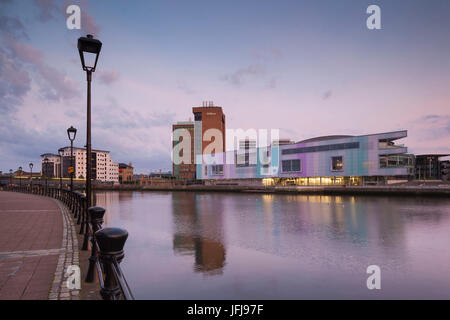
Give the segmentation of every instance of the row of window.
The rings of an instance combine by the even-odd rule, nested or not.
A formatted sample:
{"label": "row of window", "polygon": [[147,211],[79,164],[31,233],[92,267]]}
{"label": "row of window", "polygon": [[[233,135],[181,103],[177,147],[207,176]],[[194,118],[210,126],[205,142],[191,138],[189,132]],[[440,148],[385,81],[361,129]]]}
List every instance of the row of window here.
{"label": "row of window", "polygon": [[[291,160],[283,160],[282,163],[282,172],[302,172],[302,164],[301,159],[293,159]],[[343,171],[344,168],[343,163],[343,157],[341,156],[335,156],[331,157],[331,168],[330,166],[331,171]]]}
{"label": "row of window", "polygon": [[304,147],[289,149],[282,150],[282,154],[285,155],[294,154],[305,153],[314,152],[327,151],[331,151],[347,149],[356,149],[360,147],[360,146],[359,142],[350,142],[348,143],[344,143],[325,145],[306,147]]}
{"label": "row of window", "polygon": [[[282,172],[286,173],[291,172],[302,172],[302,164],[301,159],[294,159],[290,160],[282,160]],[[343,171],[344,167],[343,164],[343,156],[332,156],[331,159],[331,171]],[[224,169],[223,163],[222,165],[212,165],[211,167],[212,171],[212,175],[223,175]],[[266,165],[262,167],[267,171],[270,166]],[[205,166],[205,175],[208,175],[207,166]]]}

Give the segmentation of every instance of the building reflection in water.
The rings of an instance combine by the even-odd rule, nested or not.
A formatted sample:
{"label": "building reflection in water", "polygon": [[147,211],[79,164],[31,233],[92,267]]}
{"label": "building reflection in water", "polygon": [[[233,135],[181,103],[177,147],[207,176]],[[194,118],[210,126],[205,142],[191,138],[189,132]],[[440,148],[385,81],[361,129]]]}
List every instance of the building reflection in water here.
{"label": "building reflection in water", "polygon": [[221,201],[223,197],[218,196],[216,201],[211,201],[211,194],[207,195],[209,201],[201,201],[205,195],[187,192],[174,192],[172,195],[172,206],[174,230],[173,239],[173,249],[175,254],[186,255],[192,255],[195,259],[194,271],[203,273],[209,276],[222,274],[225,265],[226,253],[225,247],[223,243],[223,228]]}
{"label": "building reflection in water", "polygon": [[133,220],[133,201],[138,195],[137,193],[130,191],[123,191],[119,192],[115,191],[96,191],[94,197],[95,201],[95,205],[105,208],[106,211],[104,217],[104,225],[109,225],[111,219],[119,218],[125,221],[129,221]]}

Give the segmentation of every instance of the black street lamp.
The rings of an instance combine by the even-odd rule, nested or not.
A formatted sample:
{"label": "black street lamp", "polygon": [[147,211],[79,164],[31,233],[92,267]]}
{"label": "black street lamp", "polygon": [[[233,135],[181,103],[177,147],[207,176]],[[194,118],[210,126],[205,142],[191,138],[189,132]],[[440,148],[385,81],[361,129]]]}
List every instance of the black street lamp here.
{"label": "black street lamp", "polygon": [[10,185],[12,185],[12,181],[13,171],[12,169],[9,170],[10,176]]}
{"label": "black street lamp", "polygon": [[[92,158],[91,149],[91,84],[92,74],[95,70],[102,45],[102,43],[91,35],[87,35],[86,37],[80,37],[77,44],[83,70],[86,71],[87,79],[87,133],[86,137],[87,141],[86,146],[87,150],[86,179],[86,189],[87,207],[89,208],[92,203],[91,180],[91,169],[92,165],[91,156]],[[85,63],[89,60],[90,60],[88,64]]]}
{"label": "black street lamp", "polygon": [[70,190],[73,191],[73,175],[74,171],[73,152],[73,142],[76,136],[77,130],[77,129],[72,126],[66,130],[70,141],[71,143],[71,158],[70,177]]}
{"label": "black street lamp", "polygon": [[60,148],[59,150],[58,148],[58,152],[60,157],[60,170],[59,175],[60,185],[60,189],[62,189],[62,179],[63,169],[62,171],[63,165],[63,158],[64,148]]}
{"label": "black street lamp", "polygon": [[29,163],[30,171],[30,186],[32,190],[32,175],[33,163]]}
{"label": "black street lamp", "polygon": [[20,176],[19,181],[19,186],[21,189],[21,180],[22,172],[22,168],[20,165],[18,169],[19,169],[19,178]]}
{"label": "black street lamp", "polygon": [[[46,158],[44,158],[43,163],[44,165],[42,171],[43,174],[45,179],[45,192],[47,195],[48,183],[48,175],[47,177],[48,169],[49,160],[46,156]],[[44,166],[45,168],[45,174],[44,171]]]}

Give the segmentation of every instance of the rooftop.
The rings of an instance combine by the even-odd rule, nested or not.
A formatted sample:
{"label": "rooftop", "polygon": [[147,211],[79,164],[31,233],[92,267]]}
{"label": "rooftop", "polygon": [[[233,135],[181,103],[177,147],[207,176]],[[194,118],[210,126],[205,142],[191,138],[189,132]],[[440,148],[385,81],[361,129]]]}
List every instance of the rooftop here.
{"label": "rooftop", "polygon": [[398,131],[386,132],[370,134],[362,135],[335,135],[321,136],[307,139],[300,141],[294,143],[296,144],[301,143],[314,142],[325,141],[329,140],[342,139],[356,137],[373,136],[375,135],[398,134],[400,133],[404,135],[400,137],[389,137],[388,139],[393,141],[394,140],[406,137],[408,131],[404,130],[400,130]]}

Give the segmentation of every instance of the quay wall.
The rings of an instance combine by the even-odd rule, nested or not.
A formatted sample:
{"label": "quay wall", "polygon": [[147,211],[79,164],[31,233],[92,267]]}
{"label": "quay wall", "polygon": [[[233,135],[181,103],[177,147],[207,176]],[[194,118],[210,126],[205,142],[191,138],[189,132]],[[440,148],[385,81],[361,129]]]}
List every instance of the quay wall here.
{"label": "quay wall", "polygon": [[292,194],[312,194],[335,195],[372,195],[395,196],[399,195],[404,196],[429,196],[450,197],[450,186],[447,185],[443,186],[356,186],[352,187],[334,186],[320,186],[310,187],[288,186],[276,186],[272,187],[254,186],[224,185],[207,186],[203,185],[160,186],[122,185],[95,185],[94,190],[115,191],[182,191],[205,192],[232,192],[249,193]]}

